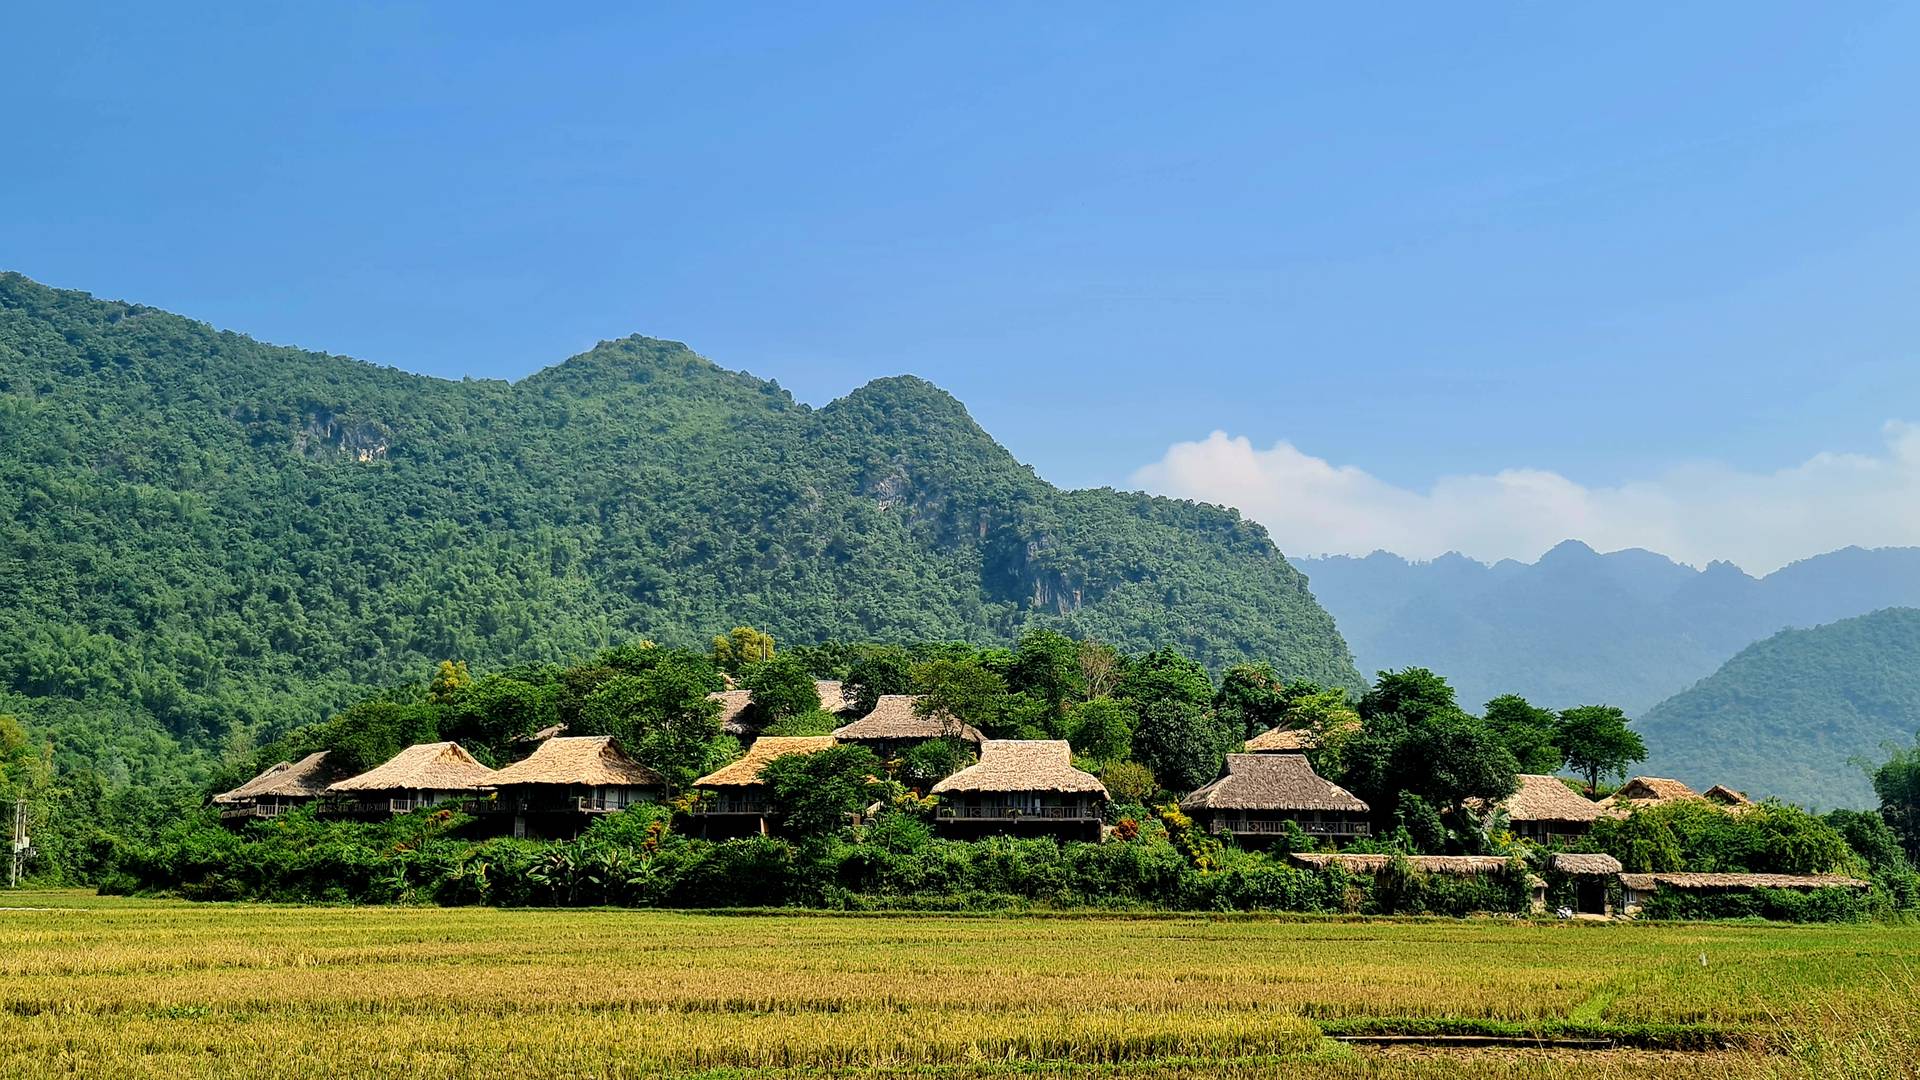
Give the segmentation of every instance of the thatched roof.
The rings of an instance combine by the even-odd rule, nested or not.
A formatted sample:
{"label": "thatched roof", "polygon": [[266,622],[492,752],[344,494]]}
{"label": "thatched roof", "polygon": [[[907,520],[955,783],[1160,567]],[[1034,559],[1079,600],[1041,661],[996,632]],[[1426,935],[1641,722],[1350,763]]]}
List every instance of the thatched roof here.
{"label": "thatched roof", "polygon": [[439,742],[410,746],[376,768],[332,784],[326,790],[331,793],[361,791],[405,790],[448,791],[478,790],[492,786],[494,771],[479,762],[455,742]]}
{"label": "thatched roof", "polygon": [[1591,822],[1602,815],[1604,807],[1576,793],[1555,776],[1537,774],[1522,774],[1517,777],[1519,788],[1499,804],[1510,822]]}
{"label": "thatched roof", "polygon": [[985,740],[982,744],[980,761],[936,783],[930,791],[934,794],[973,792],[1037,792],[1092,793],[1107,798],[1107,790],[1097,778],[1072,766],[1070,745],[1064,740]]}
{"label": "thatched roof", "polygon": [[[930,739],[944,737],[949,731],[949,725],[942,716],[922,716],[915,711],[916,695],[884,695],[878,698],[874,709],[865,716],[834,730],[833,736],[844,741]],[[958,724],[953,729],[961,739],[976,743],[982,741],[982,734],[970,725]]]}
{"label": "thatched roof", "polygon": [[846,711],[850,704],[845,696],[843,684],[840,680],[816,680],[814,684],[816,693],[820,700],[822,709],[828,713],[838,714]]}
{"label": "thatched roof", "polygon": [[212,802],[223,805],[253,801],[263,798],[311,798],[323,794],[330,783],[339,778],[341,770],[329,768],[326,763],[330,752],[320,751],[308,755],[293,763],[279,762],[235,789],[214,796]]}
{"label": "thatched roof", "polygon": [[1703,793],[1702,797],[1714,802],[1730,806],[1750,806],[1754,803],[1746,794],[1722,784],[1716,784]]}
{"label": "thatched roof", "polygon": [[1284,728],[1276,727],[1245,741],[1244,748],[1245,753],[1294,753],[1317,748],[1319,739],[1313,730],[1306,728]]}
{"label": "thatched roof", "polygon": [[[1466,876],[1507,870],[1510,864],[1509,858],[1498,856],[1463,856],[1409,855],[1405,858],[1414,868],[1425,872]],[[1385,854],[1329,853],[1297,853],[1288,856],[1296,862],[1313,870],[1335,865],[1354,873],[1377,873],[1391,863],[1393,856]]]}
{"label": "thatched roof", "polygon": [[1681,890],[1709,890],[1763,888],[1806,890],[1824,888],[1866,889],[1871,887],[1871,882],[1843,875],[1799,875],[1779,874],[1663,872],[1646,874],[1621,874],[1620,879],[1625,886],[1639,891],[1650,891],[1656,888],[1671,888]]}
{"label": "thatched roof", "polygon": [[1183,811],[1208,810],[1325,811],[1367,813],[1368,804],[1315,773],[1304,756],[1296,753],[1247,753],[1226,755],[1226,774],[1195,791],[1179,802]]}
{"label": "thatched roof", "polygon": [[526,784],[600,786],[662,787],[665,783],[664,776],[628,756],[611,736],[581,736],[577,737],[553,737],[544,742],[527,758],[504,767],[495,773],[492,782],[497,787]]}
{"label": "thatched roof", "polygon": [[1697,799],[1702,797],[1687,785],[1676,779],[1640,776],[1633,778],[1615,792],[1613,797],[1639,803],[1664,801],[1680,799]]}
{"label": "thatched roof", "polygon": [[755,740],[743,757],[693,782],[695,787],[752,786],[760,783],[759,773],[772,760],[785,755],[814,753],[837,745],[833,736],[808,736],[782,737],[764,736]]}
{"label": "thatched roof", "polygon": [[1549,869],[1568,874],[1619,874],[1622,870],[1622,864],[1612,855],[1591,853],[1557,853],[1549,859]]}
{"label": "thatched roof", "polygon": [[707,694],[708,699],[718,701],[722,705],[717,718],[724,733],[738,736],[747,733],[747,728],[742,722],[742,715],[751,703],[751,692],[746,690],[730,689]]}

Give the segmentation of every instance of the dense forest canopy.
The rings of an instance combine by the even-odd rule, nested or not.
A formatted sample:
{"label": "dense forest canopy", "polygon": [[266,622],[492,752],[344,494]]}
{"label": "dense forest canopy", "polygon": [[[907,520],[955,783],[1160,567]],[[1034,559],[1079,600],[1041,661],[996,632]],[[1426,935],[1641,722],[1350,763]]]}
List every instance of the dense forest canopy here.
{"label": "dense forest canopy", "polygon": [[819,410],[798,404],[776,384],[722,369],[676,343],[636,337],[610,342],[519,382],[445,381],[256,341],[136,304],[103,301],[0,274],[0,711],[18,714],[69,766],[97,767],[109,783],[157,778],[331,715],[362,693],[455,657],[485,668],[575,661],[633,637],[697,646],[711,629],[750,622],[783,640],[1008,641],[1041,624],[1140,650],[1171,644],[1216,670],[1239,660],[1269,661],[1283,676],[1356,689],[1361,683],[1335,626],[1261,528],[1222,508],[1105,490],[1060,492],[1013,459],[947,394],[911,376],[878,380]]}
{"label": "dense forest canopy", "polygon": [[1648,767],[1665,775],[1727,783],[1813,805],[1867,807],[1880,801],[1862,763],[1885,760],[1888,744],[1911,744],[1920,719],[1920,609],[1893,608],[1811,629],[1784,631],[1742,650],[1711,677],[1653,709],[1638,724],[1652,749]]}

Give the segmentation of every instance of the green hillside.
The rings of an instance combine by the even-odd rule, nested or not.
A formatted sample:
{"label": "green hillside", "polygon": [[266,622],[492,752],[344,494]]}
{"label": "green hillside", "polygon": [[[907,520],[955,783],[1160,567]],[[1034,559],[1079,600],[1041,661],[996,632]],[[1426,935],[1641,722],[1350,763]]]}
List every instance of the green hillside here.
{"label": "green hillside", "polygon": [[1703,784],[1724,782],[1758,796],[1768,794],[1823,807],[1876,805],[1875,796],[1855,758],[1885,759],[1884,742],[1910,745],[1920,725],[1920,609],[1892,608],[1806,630],[1786,630],[1742,650],[1710,677],[1657,706],[1637,724],[1653,755],[1643,771]]}
{"label": "green hillside", "polygon": [[953,397],[914,377],[879,380],[820,410],[797,403],[776,384],[720,368],[676,343],[636,337],[608,343],[517,383],[436,380],[343,358],[270,345],[150,308],[47,288],[17,275],[0,275],[0,709],[61,733],[61,750],[138,772],[172,738],[203,748],[313,720],[371,686],[420,676],[434,660],[459,657],[481,666],[569,659],[636,636],[685,645],[742,622],[792,642],[837,638],[1005,640],[1040,622],[1137,650],[1173,644],[1212,664],[1267,658],[1289,675],[1354,686],[1359,678],[1334,625],[1260,527],[1219,508],[1106,490],[1065,492],[1049,486],[979,429]]}

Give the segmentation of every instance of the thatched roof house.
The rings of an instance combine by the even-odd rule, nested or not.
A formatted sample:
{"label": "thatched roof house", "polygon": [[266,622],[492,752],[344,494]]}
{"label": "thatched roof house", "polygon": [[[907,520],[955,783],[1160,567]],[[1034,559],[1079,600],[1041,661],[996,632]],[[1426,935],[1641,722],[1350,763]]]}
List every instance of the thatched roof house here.
{"label": "thatched roof house", "polygon": [[330,783],[340,778],[339,770],[328,768],[329,751],[319,751],[305,756],[296,762],[279,762],[235,789],[213,796],[211,801],[217,805],[235,805],[254,802],[266,798],[289,799],[310,799],[322,795]]}
{"label": "thatched roof house", "polygon": [[784,755],[813,753],[837,745],[833,736],[812,736],[778,737],[766,736],[755,740],[743,757],[693,782],[694,786],[703,788],[756,787],[761,785],[760,772],[771,761]]}
{"label": "thatched roof house", "polygon": [[1315,773],[1304,756],[1297,753],[1245,753],[1226,755],[1226,774],[1182,798],[1179,807],[1211,832],[1252,839],[1285,835],[1289,821],[1309,834],[1352,838],[1369,834],[1368,804]]}
{"label": "thatched roof house", "polygon": [[1109,797],[1104,785],[1094,776],[1072,766],[1070,744],[1060,740],[984,740],[980,760],[933,785],[930,792],[941,799],[936,823],[949,835],[977,835],[984,832],[1037,831],[1063,836],[1094,839],[1100,836],[1102,812]]}
{"label": "thatched roof house", "polygon": [[341,813],[403,813],[438,802],[477,795],[491,789],[494,772],[453,741],[409,746],[385,763],[363,773],[330,784],[326,790],[331,807]]}
{"label": "thatched roof house", "polygon": [[816,753],[836,746],[833,736],[762,736],[753,742],[743,757],[694,781],[694,787],[710,790],[714,796],[696,806],[694,812],[704,836],[719,837],[767,833],[769,826],[769,792],[759,773],[772,761],[788,755]]}
{"label": "thatched roof house", "polygon": [[495,773],[454,742],[438,742],[407,747],[383,764],[360,774],[332,783],[326,790],[330,793],[344,793],[412,790],[442,792],[467,792],[483,790],[490,787]]}
{"label": "thatched roof house", "polygon": [[1703,793],[1703,798],[1722,805],[1732,807],[1742,807],[1754,805],[1753,801],[1744,793],[1722,784],[1716,784]]}
{"label": "thatched roof house", "polygon": [[1604,815],[1605,807],[1576,793],[1557,777],[1541,774],[1520,774],[1515,792],[1496,805],[1505,814],[1512,832],[1518,837],[1539,842],[1551,842],[1580,837],[1590,831],[1593,821]]}
{"label": "thatched roof house", "polygon": [[848,711],[850,704],[845,694],[843,682],[837,680],[816,680],[814,684],[816,693],[820,700],[822,710],[836,715]]}
{"label": "thatched roof house", "polygon": [[841,741],[881,745],[888,748],[953,735],[963,740],[977,744],[982,741],[982,734],[970,725],[955,723],[942,716],[922,716],[916,711],[917,695],[884,695],[879,697],[873,710],[866,715],[833,731],[833,737]]}
{"label": "thatched roof house", "polygon": [[719,702],[721,707],[717,718],[724,733],[737,736],[748,734],[748,729],[743,720],[743,715],[751,703],[751,691],[738,689],[729,689],[708,694],[708,699]]}
{"label": "thatched roof house", "polygon": [[1548,870],[1571,875],[1616,875],[1622,872],[1622,864],[1613,856],[1602,853],[1556,853],[1548,861]]}
{"label": "thatched roof house", "polygon": [[1633,778],[1615,792],[1613,798],[1638,803],[1650,803],[1686,799],[1700,799],[1701,795],[1682,782],[1675,779],[1655,777],[1638,776]]}
{"label": "thatched roof house", "polygon": [[528,785],[659,788],[664,786],[665,780],[661,774],[627,755],[611,736],[556,736],[544,741],[526,758],[495,771],[491,784],[498,788]]}
{"label": "thatched roof house", "polygon": [[1071,765],[1071,746],[1065,740],[984,740],[980,761],[936,783],[931,790],[936,795],[971,793],[1057,793],[1092,794],[1104,799],[1109,796],[1105,787],[1096,777]]}
{"label": "thatched roof house", "polygon": [[1245,741],[1244,752],[1249,754],[1266,753],[1297,753],[1317,748],[1319,743],[1317,734],[1310,728],[1286,728],[1276,727]]}

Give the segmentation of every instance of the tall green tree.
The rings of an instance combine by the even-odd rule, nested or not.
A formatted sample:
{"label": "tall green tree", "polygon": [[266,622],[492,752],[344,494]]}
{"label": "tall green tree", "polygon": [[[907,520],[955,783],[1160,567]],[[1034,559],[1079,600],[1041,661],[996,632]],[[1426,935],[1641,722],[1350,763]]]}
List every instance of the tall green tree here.
{"label": "tall green tree", "polygon": [[1486,723],[1518,762],[1521,771],[1534,774],[1553,774],[1565,764],[1565,754],[1559,746],[1560,719],[1553,711],[1533,705],[1520,695],[1508,694],[1491,699],[1485,706],[1484,717]]}
{"label": "tall green tree", "polygon": [[782,655],[767,660],[748,663],[740,669],[739,686],[752,692],[752,706],[757,722],[764,726],[820,709],[821,703],[812,673],[797,659]]}
{"label": "tall green tree", "polygon": [[1411,793],[1431,807],[1452,809],[1457,841],[1468,848],[1477,844],[1467,831],[1464,807],[1468,800],[1498,801],[1517,789],[1518,763],[1484,721],[1461,710],[1447,681],[1427,669],[1413,668],[1383,673],[1360,702],[1361,730],[1345,745],[1342,783],[1372,807],[1375,818],[1384,822],[1399,805],[1402,793]]}
{"label": "tall green tree", "polygon": [[775,655],[774,640],[771,635],[749,626],[736,626],[728,634],[715,636],[711,641],[710,658],[716,667],[730,674],[738,674],[746,665],[771,661]]}
{"label": "tall green tree", "polygon": [[1916,737],[1916,745],[1910,748],[1893,748],[1889,759],[1873,770],[1871,776],[1873,787],[1880,800],[1881,814],[1888,824],[1900,837],[1910,859],[1920,861],[1920,737]]}
{"label": "tall green tree", "polygon": [[842,745],[808,754],[791,754],[776,758],[762,769],[761,776],[768,786],[773,816],[782,834],[804,838],[825,838],[849,826],[852,816],[886,795],[881,764],[870,749],[855,745]]}
{"label": "tall green tree", "polygon": [[1100,698],[1070,706],[1066,719],[1069,740],[1076,753],[1102,763],[1123,760],[1130,753],[1135,717],[1134,711],[1125,704],[1110,698]]}
{"label": "tall green tree", "polygon": [[1585,778],[1589,792],[1595,791],[1602,776],[1624,776],[1629,767],[1647,757],[1647,749],[1641,737],[1628,726],[1628,720],[1623,711],[1615,706],[1587,705],[1567,709],[1560,712],[1557,741],[1564,754],[1567,766]]}
{"label": "tall green tree", "polygon": [[663,773],[678,788],[696,777],[709,760],[711,745],[720,738],[719,703],[708,698],[715,682],[713,668],[704,657],[662,649],[656,662],[636,673],[615,675],[600,682],[585,700],[575,734],[612,734],[641,760]]}
{"label": "tall green tree", "polygon": [[1222,722],[1210,708],[1176,696],[1153,700],[1140,707],[1132,742],[1133,759],[1147,767],[1160,782],[1178,791],[1189,791],[1206,783],[1220,774],[1226,753],[1235,748],[1239,732],[1231,722]]}
{"label": "tall green tree", "polygon": [[[1063,716],[1068,705],[1084,696],[1085,688],[1080,663],[1080,645],[1071,638],[1050,629],[1041,628],[1027,631],[1019,640],[1007,681],[1012,691],[1031,695],[1044,704],[1047,711],[1056,718]],[[1057,721],[1049,727],[1058,727]]]}
{"label": "tall green tree", "polygon": [[973,726],[992,735],[999,729],[1007,687],[1001,677],[975,660],[938,659],[915,665],[911,673],[913,685],[918,696],[914,707],[920,715]]}
{"label": "tall green tree", "polygon": [[860,716],[872,711],[881,696],[910,693],[912,689],[912,658],[905,648],[897,645],[875,645],[862,649],[850,665],[843,686],[843,693],[851,709]]}

